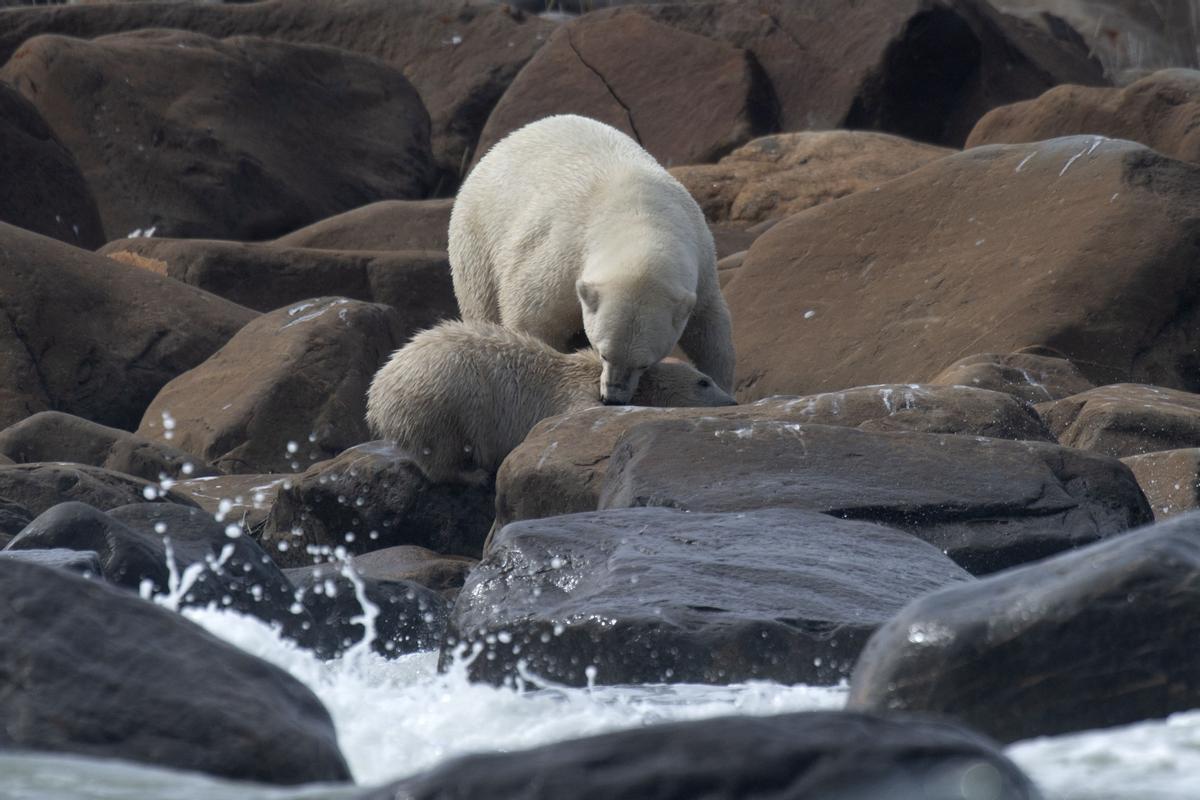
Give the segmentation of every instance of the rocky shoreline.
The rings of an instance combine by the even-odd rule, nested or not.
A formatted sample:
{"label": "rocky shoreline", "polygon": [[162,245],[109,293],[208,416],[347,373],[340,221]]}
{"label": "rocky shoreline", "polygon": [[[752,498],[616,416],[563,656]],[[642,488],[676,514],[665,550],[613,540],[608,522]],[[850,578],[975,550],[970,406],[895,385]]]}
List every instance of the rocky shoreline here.
{"label": "rocky shoreline", "polygon": [[[824,797],[896,796],[1030,798],[1041,796],[995,744],[1162,718],[1200,705],[1200,239],[1200,70],[1142,70],[1078,25],[1082,6],[967,0],[699,0],[572,11],[569,4],[360,0],[264,0],[242,3],[97,2],[0,8],[0,726],[0,748],[112,757],[286,786],[351,779],[328,712],[290,675],[210,636],[175,612],[209,604],[259,618],[325,659],[367,648],[386,658],[423,650],[469,661],[472,680],[521,687],[531,676],[568,686],[761,680],[851,687],[847,710],[682,723],[559,743],[524,753],[470,756],[362,797],[536,796],[556,797]],[[489,146],[521,125],[557,112],[590,116],[627,132],[659,159],[699,202],[713,232],[737,350],[736,407],[685,409],[599,406],[539,422],[487,485],[435,484],[393,443],[369,440],[366,389],[386,358],[419,331],[458,315],[445,249],[454,190]],[[1162,42],[1150,66],[1196,67],[1128,4],[1124,34]]]}

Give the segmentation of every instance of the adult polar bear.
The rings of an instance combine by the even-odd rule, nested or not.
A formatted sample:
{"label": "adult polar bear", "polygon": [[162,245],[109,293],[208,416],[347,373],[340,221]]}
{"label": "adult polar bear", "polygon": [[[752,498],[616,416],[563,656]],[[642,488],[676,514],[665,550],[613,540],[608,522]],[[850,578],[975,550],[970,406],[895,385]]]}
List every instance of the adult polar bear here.
{"label": "adult polar bear", "polygon": [[731,392],[735,361],[729,313],[718,284],[714,243],[701,210],[686,190],[635,141],[611,126],[579,116],[561,114],[530,123],[501,140],[482,158],[460,188],[449,224],[449,256],[454,287],[463,319],[489,321],[532,335],[565,352],[582,329],[603,360],[599,399],[610,405],[630,402],[643,370],[667,356],[677,343],[699,369]]}

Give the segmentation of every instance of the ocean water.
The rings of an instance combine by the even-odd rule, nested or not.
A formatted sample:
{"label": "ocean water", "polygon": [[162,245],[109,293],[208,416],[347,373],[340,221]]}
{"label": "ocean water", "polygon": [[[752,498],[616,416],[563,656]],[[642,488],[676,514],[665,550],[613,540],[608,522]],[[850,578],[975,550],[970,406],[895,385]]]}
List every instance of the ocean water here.
{"label": "ocean water", "polygon": [[[317,693],[332,715],[343,750],[359,785],[376,785],[426,769],[456,755],[477,751],[512,751],[569,738],[668,721],[696,719],[733,713],[762,714],[841,707],[846,687],[787,686],[763,682],[720,687],[688,684],[571,688],[531,684],[521,691],[468,683],[462,664],[444,674],[437,673],[435,653],[420,653],[388,661],[360,646],[332,662],[323,662],[290,644],[258,620],[227,611],[188,609],[183,613],[216,635],[287,670]],[[1167,719],[1113,729],[1016,743],[1007,753],[1038,782],[1048,800],[1195,800],[1200,797],[1200,712],[1189,712]],[[355,787],[320,785],[282,788],[251,785],[134,764],[57,755],[0,753],[0,799],[5,800],[313,800],[351,797]]]}

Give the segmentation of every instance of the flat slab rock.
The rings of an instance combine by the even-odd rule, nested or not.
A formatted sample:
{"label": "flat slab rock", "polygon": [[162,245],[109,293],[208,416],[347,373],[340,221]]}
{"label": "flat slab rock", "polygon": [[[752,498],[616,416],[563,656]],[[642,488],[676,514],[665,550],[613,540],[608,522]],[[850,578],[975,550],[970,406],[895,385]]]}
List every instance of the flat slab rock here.
{"label": "flat slab rock", "polygon": [[1052,442],[1052,437],[1030,408],[1004,394],[975,388],[898,384],[862,387],[806,397],[772,397],[748,405],[707,409],[667,409],[636,407],[595,408],[542,421],[504,461],[498,474],[496,511],[498,527],[516,520],[595,510],[613,447],[631,427],[652,420],[707,419],[734,420],[776,420],[846,426],[875,431],[904,430],[975,435]]}
{"label": "flat slab rock", "polygon": [[1200,514],[1192,513],[1158,525],[969,584],[947,588],[914,601],[873,636],[854,670],[849,705],[857,710],[944,712],[1003,741],[1120,725],[1200,707],[1200,613]]}
{"label": "flat slab rock", "polygon": [[1030,144],[982,146],[938,160],[878,187],[787,217],[755,240],[725,295],[737,325],[734,342],[738,353],[737,396],[744,401],[775,394],[801,394],[866,384],[930,378],[967,352],[1012,352],[1037,344],[1062,352],[1095,384],[1134,381],[1188,390],[1200,388],[1195,360],[1200,304],[1195,303],[1200,246],[1190,221],[1200,214],[1200,166],[1171,159],[1137,143],[1079,135]]}
{"label": "flat slab rock", "polygon": [[1097,388],[1056,401],[1039,404],[1036,408],[1048,427],[1063,445],[1102,453],[1119,458],[1139,455],[1151,452],[1200,446],[1200,395],[1161,387],[1136,384],[1116,384]]}
{"label": "flat slab rock", "polygon": [[685,513],[667,509],[630,509],[579,514],[510,524],[496,534],[489,552],[471,573],[453,609],[441,658],[445,665],[457,648],[481,646],[484,652],[467,667],[473,679],[512,684],[527,674],[570,685],[676,682],[733,683],[759,678],[787,683],[834,683],[845,677],[866,637],[911,599],[944,585],[971,580],[970,576],[933,547],[908,534],[893,529],[801,511],[778,509],[732,514]]}
{"label": "flat slab rock", "polygon": [[362,250],[385,251],[431,250],[444,251],[448,250],[448,229],[453,197],[421,200],[384,200],[342,213],[311,224],[276,239],[273,244],[280,247],[337,250]]}
{"label": "flat slab rock", "polygon": [[0,498],[18,504],[32,514],[37,515],[57,504],[70,501],[84,502],[101,510],[142,502],[166,502],[194,507],[193,501],[184,495],[142,479],[102,468],[70,463],[28,463],[0,467]]}
{"label": "flat slab rock", "polygon": [[7,558],[0,560],[0,718],[0,747],[59,752],[102,758],[114,758],[212,774],[230,779],[285,784],[351,779],[328,713],[309,689],[280,669],[214,637],[181,616],[115,588],[56,569]]}
{"label": "flat slab rock", "polygon": [[1116,459],[1040,442],[1014,442],[976,437],[905,433],[881,433],[773,420],[745,422],[700,419],[650,422],[632,428],[614,448],[599,501],[599,509],[660,505],[699,512],[751,511],[769,507],[795,508],[891,525],[908,531],[933,544],[975,575],[995,571],[1112,536],[1153,520],[1151,512],[1131,472]]}
{"label": "flat slab rock", "polygon": [[1096,388],[1068,359],[1050,353],[1043,348],[1033,348],[1044,352],[1021,352],[1006,354],[988,353],[978,354],[960,359],[944,369],[928,382],[934,385],[963,385],[1006,393],[1026,402],[1035,404],[1059,399]]}
{"label": "flat slab rock", "polygon": [[522,752],[473,755],[456,759],[430,771],[363,794],[358,800],[447,800],[470,797],[500,800],[571,798],[582,800],[621,800],[652,797],[658,800],[849,800],[860,798],[921,798],[925,800],[961,800],[968,795],[1001,800],[1040,800],[1040,794],[1029,780],[989,740],[953,723],[907,715],[878,715],[829,711],[758,717],[735,716],[651,726],[561,742]]}

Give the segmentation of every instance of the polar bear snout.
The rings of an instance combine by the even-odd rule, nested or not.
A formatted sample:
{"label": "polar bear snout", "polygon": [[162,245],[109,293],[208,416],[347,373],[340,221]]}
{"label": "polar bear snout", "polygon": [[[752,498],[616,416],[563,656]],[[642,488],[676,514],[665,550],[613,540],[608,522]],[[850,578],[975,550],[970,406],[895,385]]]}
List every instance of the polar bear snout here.
{"label": "polar bear snout", "polygon": [[632,398],[633,392],[628,384],[617,384],[609,383],[601,385],[601,400],[604,405],[624,405],[629,403]]}

